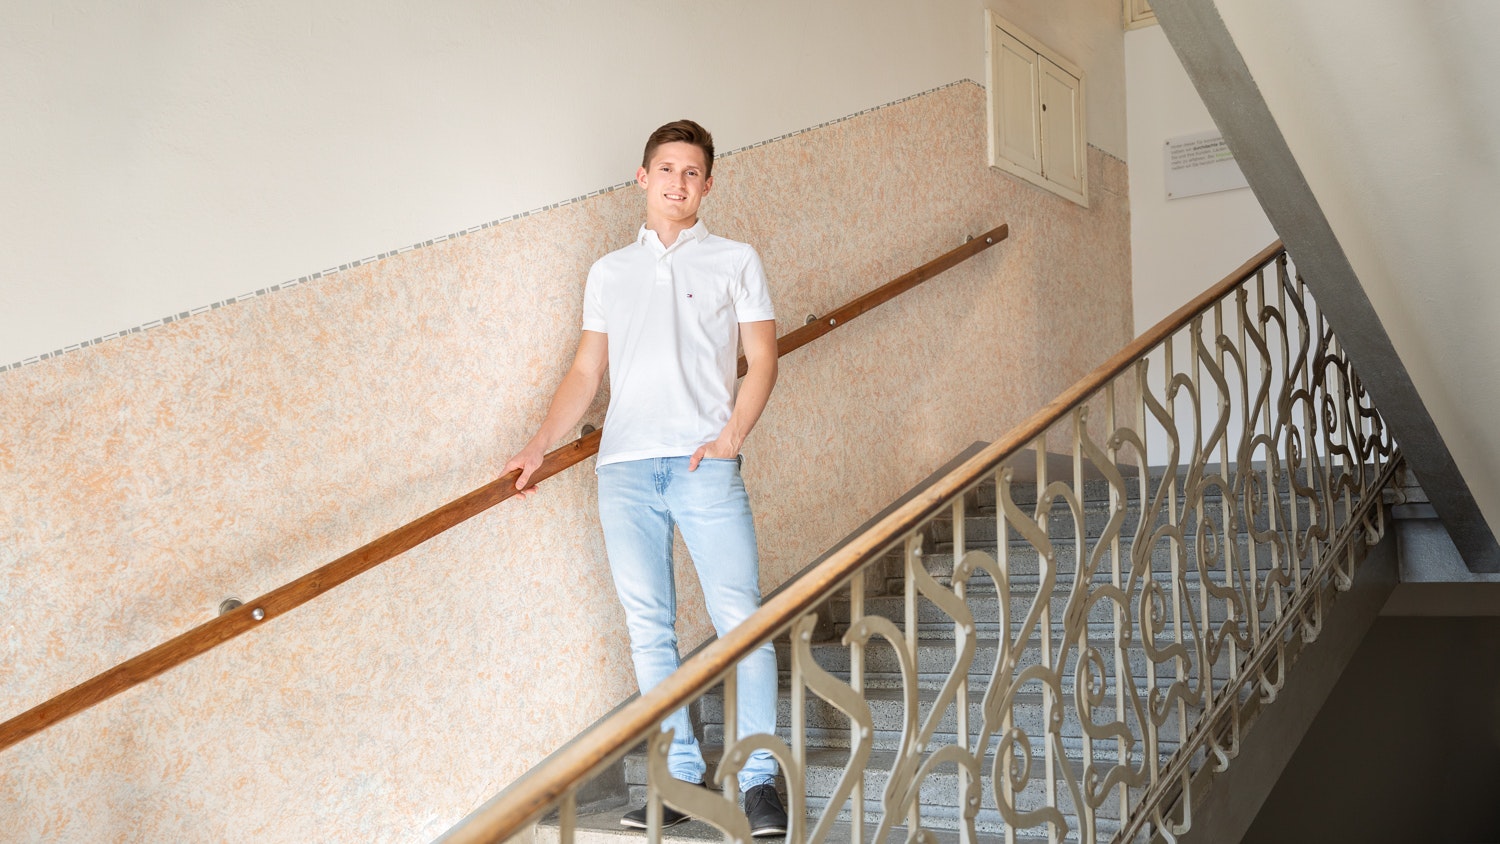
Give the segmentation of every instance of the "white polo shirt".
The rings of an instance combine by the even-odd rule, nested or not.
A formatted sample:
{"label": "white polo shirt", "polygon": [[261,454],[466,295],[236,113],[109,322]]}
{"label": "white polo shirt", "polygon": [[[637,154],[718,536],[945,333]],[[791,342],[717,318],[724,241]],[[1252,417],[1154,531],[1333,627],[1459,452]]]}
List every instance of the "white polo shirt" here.
{"label": "white polo shirt", "polygon": [[666,249],[654,231],[642,226],[634,243],[600,258],[590,269],[585,290],[583,329],[607,334],[611,393],[596,465],[647,458],[690,455],[700,446],[715,440],[731,416],[737,377],[739,323],[775,319],[767,283],[759,256],[751,246],[710,234],[701,220]]}

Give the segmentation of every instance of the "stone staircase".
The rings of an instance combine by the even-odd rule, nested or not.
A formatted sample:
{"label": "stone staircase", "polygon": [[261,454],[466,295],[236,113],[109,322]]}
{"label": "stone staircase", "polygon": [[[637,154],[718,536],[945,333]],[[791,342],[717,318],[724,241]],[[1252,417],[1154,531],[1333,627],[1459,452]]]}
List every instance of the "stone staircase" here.
{"label": "stone staircase", "polygon": [[[901,744],[905,710],[901,671],[893,647],[877,637],[866,647],[864,683],[874,723],[873,750],[863,778],[865,837],[871,837],[883,814],[881,799]],[[808,692],[805,715],[808,763],[805,782],[808,829],[825,813],[848,758],[851,722],[840,711]],[[977,641],[969,680],[968,727],[976,738],[984,719],[982,704],[1002,636],[999,591],[987,575],[971,577],[965,597],[976,623]],[[619,827],[620,813],[646,800],[646,769],[643,747],[625,758],[611,794],[580,806],[576,840],[601,844],[618,844],[620,837],[640,838],[641,833]],[[954,622],[931,601],[917,601],[917,725],[923,725],[954,662]],[[949,763],[924,780],[921,790],[920,824],[938,840],[957,841],[961,820],[957,767]],[[1049,534],[1059,566],[1058,586],[1048,597],[1055,648],[1074,575],[1078,527],[1068,507],[1058,503],[1049,514]],[[881,615],[906,629],[902,554],[893,552],[866,570],[865,615]],[[1010,592],[1008,614],[1013,631],[1039,598],[1039,554],[1013,530],[1008,542]],[[847,682],[851,651],[839,641],[849,625],[850,600],[845,595],[826,604],[811,652],[819,666]],[[969,494],[964,529],[966,548],[997,555],[996,490],[992,484]],[[1066,757],[1055,762],[1078,776],[1088,743],[1096,761],[1114,762],[1118,744],[1086,739],[1075,710],[1068,706],[1060,735]],[[690,707],[712,778],[723,741],[723,705],[717,689]],[[939,520],[928,526],[923,541],[925,569],[947,586],[954,567],[952,522]],[[1111,516],[1108,486],[1101,480],[1084,483],[1083,533],[1086,548],[1091,550]],[[1044,697],[1039,687],[1019,693],[1010,711],[1014,724],[1034,739],[1044,735]],[[981,803],[975,829],[992,841],[1006,829],[991,784],[990,762],[982,764]],[[790,647],[784,636],[776,644],[781,671],[778,734],[791,742]],[[1110,655],[1115,631],[1114,610],[1102,603],[1089,613],[1088,637]],[[1120,828],[1118,789],[1096,813],[1096,841],[1113,841]],[[1160,727],[1158,750],[1163,761],[1178,748],[1179,718],[1195,716],[1196,708],[1182,705]],[[1040,752],[1033,747],[1033,782],[1016,798],[1022,812],[1045,805]],[[1139,501],[1125,502],[1120,544],[1122,570],[1129,571],[1130,538],[1136,534],[1141,519]],[[693,821],[663,831],[669,841],[720,840],[723,834],[703,821]],[[1114,721],[1114,664],[1107,658],[1104,703],[1094,709],[1094,723]],[[956,706],[949,704],[928,747],[957,742]],[[1064,841],[1081,841],[1068,789],[1057,784],[1057,801],[1070,825]],[[1170,584],[1171,552],[1166,542],[1152,550],[1153,577]],[[847,841],[852,810],[847,801],[836,809],[838,824],[828,841]],[[1034,509],[1035,485],[1016,483],[1015,500],[1027,511]],[[1138,683],[1151,668],[1136,647],[1127,662]],[[1068,661],[1062,687],[1064,697],[1072,700],[1076,646]],[[550,844],[558,838],[554,820],[538,825],[538,844]],[[1048,841],[1046,826],[1016,831],[1019,841]],[[1020,654],[1020,669],[1039,662],[1040,650],[1034,641]],[[1212,672],[1218,687],[1229,677],[1227,661],[1221,659]],[[1108,582],[1113,567],[1107,550],[1096,582]],[[1227,610],[1210,603],[1210,622],[1221,622]],[[1191,538],[1178,547],[1185,558],[1197,552]],[[1129,755],[1138,767],[1144,746],[1138,741]],[[1189,571],[1184,585],[1197,594],[1197,574]],[[1167,682],[1170,666],[1157,664],[1158,677]],[[1171,625],[1157,640],[1167,642]],[[1133,733],[1141,732],[1129,713]]]}

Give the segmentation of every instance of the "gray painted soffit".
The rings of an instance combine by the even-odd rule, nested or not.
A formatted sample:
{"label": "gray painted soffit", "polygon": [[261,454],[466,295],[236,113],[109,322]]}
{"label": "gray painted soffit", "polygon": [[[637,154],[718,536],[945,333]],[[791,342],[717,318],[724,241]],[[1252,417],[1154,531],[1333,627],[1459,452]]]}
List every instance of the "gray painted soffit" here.
{"label": "gray painted soffit", "polygon": [[1305,178],[1213,0],[1151,0],[1156,17],[1271,222],[1285,244],[1396,439],[1423,484],[1433,506],[1470,570],[1477,572],[1500,572],[1500,548],[1466,483]]}

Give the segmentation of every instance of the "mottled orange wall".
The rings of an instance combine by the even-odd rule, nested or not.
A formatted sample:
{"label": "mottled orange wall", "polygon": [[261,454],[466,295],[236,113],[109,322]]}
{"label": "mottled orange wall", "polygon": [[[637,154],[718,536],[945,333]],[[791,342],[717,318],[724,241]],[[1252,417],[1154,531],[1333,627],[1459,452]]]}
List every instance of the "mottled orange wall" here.
{"label": "mottled orange wall", "polygon": [[[7,718],[213,615],[222,597],[259,595],[491,479],[538,422],[576,342],[583,278],[592,259],[630,239],[643,213],[638,192],[627,187],[0,374],[0,714]],[[504,505],[215,651],[0,754],[0,839],[26,841],[428,841],[634,690],[623,627],[602,556],[589,464],[550,482],[531,503]],[[772,588],[970,441],[995,438],[1131,337],[1126,170],[1122,162],[1090,149],[1091,208],[1083,209],[986,167],[984,91],[965,82],[721,158],[704,216],[712,231],[758,244],[772,279],[781,333],[1003,221],[1011,240],[784,360],[780,387],[747,448],[746,472],[762,533],[765,587]],[[690,648],[709,631],[691,575],[685,575],[682,641]]]}

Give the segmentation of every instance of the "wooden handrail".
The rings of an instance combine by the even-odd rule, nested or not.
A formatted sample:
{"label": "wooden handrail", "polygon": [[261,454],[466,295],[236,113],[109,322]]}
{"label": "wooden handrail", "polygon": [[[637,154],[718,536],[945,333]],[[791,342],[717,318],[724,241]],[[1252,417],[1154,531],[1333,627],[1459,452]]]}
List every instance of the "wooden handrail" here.
{"label": "wooden handrail", "polygon": [[[395,557],[511,497],[520,472],[512,471],[344,556],[101,673],[35,707],[0,724],[0,751],[119,693],[159,675],[322,594],[360,574]],[[778,356],[783,356],[891,298],[1007,238],[1009,225],[1003,224],[830,313],[823,321],[803,326],[778,339]],[[533,483],[543,481],[597,453],[602,430],[596,430],[547,454],[541,467],[532,476]],[[739,358],[740,375],[747,369],[744,357]]]}
{"label": "wooden handrail", "polygon": [[744,622],[685,662],[665,680],[553,754],[530,773],[478,809],[440,840],[444,844],[494,841],[540,815],[578,783],[588,779],[623,755],[669,714],[686,705],[756,649],[816,606],[857,572],[872,557],[924,521],[947,501],[1003,463],[1211,305],[1284,250],[1278,240],[1235,271],[1130,343],[1021,424],[897,508],[772,596]]}
{"label": "wooden handrail", "polygon": [[[952,267],[1008,236],[1008,225],[1002,225],[968,241],[963,245],[867,293],[823,316],[778,338],[778,356],[783,356],[805,345]],[[747,370],[747,361],[741,356],[737,374],[743,378]]]}

